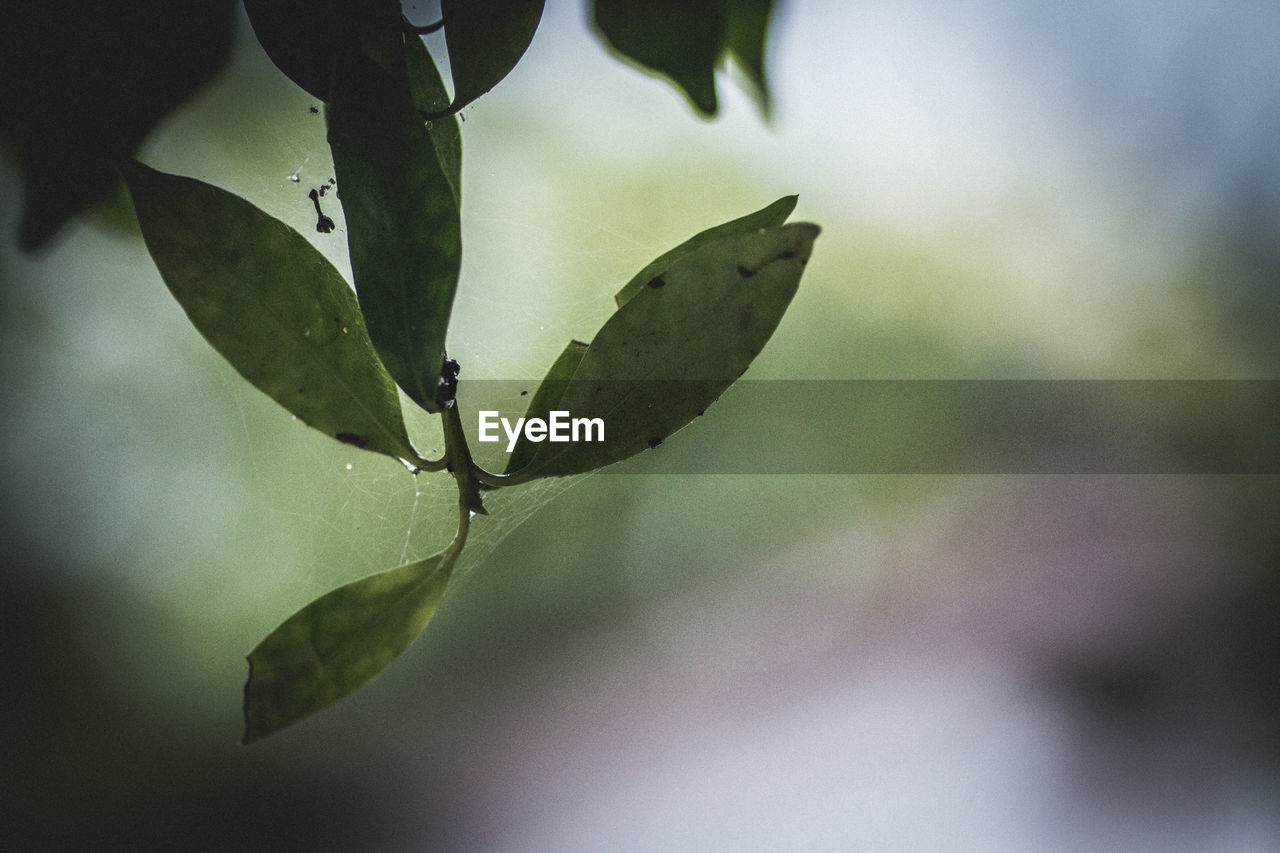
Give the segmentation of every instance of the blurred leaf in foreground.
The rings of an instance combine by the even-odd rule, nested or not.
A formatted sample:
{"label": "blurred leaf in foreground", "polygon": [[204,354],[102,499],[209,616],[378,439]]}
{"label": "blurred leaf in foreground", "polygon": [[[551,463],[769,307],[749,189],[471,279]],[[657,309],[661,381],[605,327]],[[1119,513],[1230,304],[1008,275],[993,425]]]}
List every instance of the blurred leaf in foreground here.
{"label": "blurred leaf in foreground", "polygon": [[726,58],[732,58],[745,74],[766,117],[771,113],[771,98],[765,70],[765,47],[774,0],[593,0],[593,22],[600,36],[617,55],[672,82],[702,117],[713,117],[718,111],[715,72]]}
{"label": "blurred leaf in foreground", "polygon": [[160,120],[216,74],[228,56],[234,13],[232,0],[195,0],[180,4],[151,0],[137,0],[127,3],[8,3],[0,23],[0,140],[11,143],[24,175],[26,198],[19,240],[26,250],[40,246],[71,216],[108,195],[117,182],[116,165],[132,156],[136,147]]}

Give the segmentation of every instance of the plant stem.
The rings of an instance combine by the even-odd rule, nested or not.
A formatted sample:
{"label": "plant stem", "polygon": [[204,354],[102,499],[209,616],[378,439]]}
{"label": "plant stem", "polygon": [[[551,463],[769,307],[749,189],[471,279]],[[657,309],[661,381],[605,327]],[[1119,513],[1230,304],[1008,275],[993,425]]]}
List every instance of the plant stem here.
{"label": "plant stem", "polygon": [[426,35],[440,30],[444,25],[443,19],[426,25],[416,25],[406,19],[405,21],[410,31],[419,35]]}
{"label": "plant stem", "polygon": [[436,460],[430,460],[415,453],[412,458],[404,461],[414,469],[413,473],[426,472],[434,472],[443,470],[448,466],[449,462],[447,454]]}
{"label": "plant stem", "polygon": [[[470,454],[456,402],[453,402],[442,411],[444,436],[446,449],[447,468],[458,483],[461,511],[464,519],[469,520],[469,513],[487,514],[480,495],[480,483],[475,474],[479,470]],[[464,534],[464,528],[460,528],[460,535]]]}
{"label": "plant stem", "polygon": [[478,482],[489,488],[518,485],[531,481],[536,478],[531,475],[524,474],[518,471],[512,474],[500,474],[491,472],[476,465],[473,469],[473,475]]}
{"label": "plant stem", "polygon": [[450,568],[465,546],[469,531],[471,517],[474,513],[462,498],[462,491],[460,491],[458,526],[454,538],[448,546],[444,560],[444,564]]}

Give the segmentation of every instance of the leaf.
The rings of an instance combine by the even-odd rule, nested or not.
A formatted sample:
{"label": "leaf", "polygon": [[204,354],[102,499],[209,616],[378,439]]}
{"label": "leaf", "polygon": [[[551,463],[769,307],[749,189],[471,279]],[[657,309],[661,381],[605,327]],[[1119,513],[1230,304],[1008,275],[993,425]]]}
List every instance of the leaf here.
{"label": "leaf", "polygon": [[531,42],[542,15],[545,0],[442,0],[441,7],[455,97],[447,112],[454,113],[487,92],[506,76],[517,63]]}
{"label": "leaf", "polygon": [[[432,113],[447,109],[450,99],[443,80],[423,42],[400,13],[399,5],[382,0],[375,4],[362,0],[246,0],[245,7],[260,43],[274,63],[299,86],[324,102],[330,101],[333,83],[339,72],[338,63],[350,53],[362,50],[392,74],[398,72],[401,64],[393,54],[398,44],[402,44],[403,63],[409,79],[414,105],[421,113]],[[461,149],[457,122],[441,119],[428,125],[457,197]]]}
{"label": "leaf", "polygon": [[[449,103],[449,97],[439,71],[420,37],[410,34],[405,36],[405,60],[414,107],[421,113],[430,114],[446,109]],[[460,203],[461,183],[461,138],[458,120],[452,115],[431,119],[426,125],[442,169],[450,184],[456,202]]]}
{"label": "leaf", "polygon": [[[525,414],[526,419],[535,418],[546,419],[551,410],[559,407],[560,400],[589,345],[580,341],[574,340],[569,343],[545,376],[534,395]],[[522,439],[509,457],[506,471],[511,472],[524,467],[531,460],[538,445]]]}
{"label": "leaf", "polygon": [[104,199],[117,187],[116,165],[127,159],[156,124],[215,75],[227,59],[236,12],[232,0],[199,0],[178,4],[165,0],[134,0],[128,3],[6,3],[0,30],[0,145],[12,151],[23,173],[25,204],[18,239],[27,251],[42,246],[64,222],[88,206]]}
{"label": "leaf", "polygon": [[337,73],[337,61],[349,52],[360,50],[361,39],[373,33],[398,32],[401,19],[399,3],[388,0],[244,0],[244,5],[257,39],[274,64],[296,84],[318,99],[327,102]]}
{"label": "leaf", "polygon": [[680,258],[701,246],[726,236],[782,225],[793,211],[797,202],[797,195],[789,195],[781,198],[760,210],[700,232],[648,264],[615,295],[615,301],[619,308],[632,297],[643,290],[646,284],[669,267]]}
{"label": "leaf", "polygon": [[541,442],[530,452],[523,433],[512,455],[530,459],[522,473],[533,476],[561,476],[589,471],[621,460],[658,444],[704,411],[745,370],[771,336],[793,296],[819,230],[815,224],[800,223],[723,236],[689,251],[621,306],[592,340],[554,408],[578,417],[604,420],[604,442]]}
{"label": "leaf", "polygon": [[704,117],[714,116],[718,108],[714,74],[726,56],[733,58],[753,87],[762,112],[767,119],[771,110],[771,96],[765,72],[765,45],[774,0],[594,0],[594,21],[597,31],[614,51],[639,66],[669,79]]}
{"label": "leaf", "polygon": [[374,345],[392,377],[411,398],[430,413],[440,411],[435,398],[440,379],[446,332],[459,273],[461,254],[459,209],[454,190],[432,140],[412,102],[407,80],[397,80],[361,54],[350,54],[334,89],[328,116],[328,134],[341,201],[346,218],[349,247],[357,295]]}
{"label": "leaf", "polygon": [[765,56],[766,38],[774,0],[727,0],[729,25],[726,46],[728,55],[733,58],[746,75],[754,88],[762,112],[767,119],[771,112],[772,99],[765,71]]}
{"label": "leaf", "polygon": [[666,77],[682,91],[696,110],[706,117],[715,116],[717,104],[714,74],[723,52],[727,33],[727,21],[722,0],[594,0],[594,25],[613,50],[644,68]]}
{"label": "leaf", "polygon": [[145,243],[165,282],[196,328],[245,378],[312,427],[349,444],[410,461],[419,458],[407,436],[394,384],[376,357],[351,288],[327,259],[297,232],[236,195],[194,179],[163,173],[132,160],[120,168],[132,195]]}
{"label": "leaf", "polygon": [[344,585],[312,601],[271,632],[248,656],[250,669],[244,692],[245,733],[242,741],[245,745],[268,735],[348,695],[380,673],[413,642],[431,619],[450,579],[455,553],[446,551],[423,560],[378,573]]}

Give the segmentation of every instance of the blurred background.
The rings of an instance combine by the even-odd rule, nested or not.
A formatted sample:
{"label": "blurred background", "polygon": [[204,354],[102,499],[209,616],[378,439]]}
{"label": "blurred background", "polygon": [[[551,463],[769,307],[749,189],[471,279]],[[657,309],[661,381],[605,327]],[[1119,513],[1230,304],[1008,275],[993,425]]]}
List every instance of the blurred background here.
{"label": "blurred background", "polygon": [[[450,536],[452,487],[310,432],[240,378],[193,330],[153,269],[123,193],[69,225],[35,255],[16,250],[22,192],[14,159],[0,155],[2,520],[6,846],[547,850],[1258,851],[1280,849],[1278,478],[1263,473],[1180,474],[1176,457],[1153,474],[1094,474],[1086,447],[1075,474],[681,475],[679,462],[803,441],[825,460],[856,452],[860,435],[833,416],[818,430],[801,418],[845,405],[832,379],[1277,379],[1280,320],[1280,9],[1270,3],[780,2],[768,44],[776,114],[766,124],[731,72],[720,77],[721,117],[701,122],[672,88],[613,59],[590,31],[584,3],[551,2],[530,50],[508,79],[464,112],[464,269],[448,345],[467,379],[537,380],[570,338],[588,339],[613,310],[612,293],[648,260],[697,231],[798,192],[796,217],[824,226],[794,304],[747,378],[804,381],[820,400],[803,412],[733,409],[732,394],[659,450],[614,472],[495,495],[493,518],[478,520],[470,562],[425,634],[383,675],[354,696],[259,744],[237,747],[245,653],[291,612],[337,584],[432,552]],[[273,69],[241,19],[227,70],[146,138],[141,160],[234,190],[300,230],[346,272],[344,229],[318,235],[307,190],[332,176],[316,102]],[[945,440],[953,412],[917,428]],[[417,22],[438,14],[427,2],[406,5]],[[414,432],[433,449],[431,424]]]}

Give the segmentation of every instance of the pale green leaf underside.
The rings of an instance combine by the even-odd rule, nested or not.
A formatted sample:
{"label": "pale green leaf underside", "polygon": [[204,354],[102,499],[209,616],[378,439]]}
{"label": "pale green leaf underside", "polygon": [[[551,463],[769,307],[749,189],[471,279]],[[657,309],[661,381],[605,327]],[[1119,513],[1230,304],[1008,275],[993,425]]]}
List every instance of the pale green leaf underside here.
{"label": "pale green leaf underside", "polygon": [[248,743],[268,735],[348,695],[377,675],[414,641],[431,619],[449,581],[453,555],[446,552],[364,578],[333,590],[302,608],[268,635],[249,655],[250,675],[245,687],[245,733],[242,743]]}
{"label": "pale green leaf underside", "polygon": [[700,232],[674,248],[664,253],[647,265],[615,294],[615,302],[620,307],[633,296],[643,290],[647,283],[670,267],[677,260],[701,246],[723,237],[782,225],[794,210],[799,196],[789,195],[781,198],[762,209]]}
{"label": "pale green leaf underside", "polygon": [[772,334],[793,297],[819,231],[817,225],[799,223],[723,236],[688,252],[624,303],[600,330],[587,349],[554,406],[576,417],[602,418],[606,425],[604,442],[536,443],[532,452],[520,445],[530,443],[522,437],[514,452],[530,459],[524,473],[541,476],[559,476],[584,472],[624,459],[659,443],[695,418],[744,372]]}
{"label": "pale green leaf underside", "polygon": [[395,386],[375,354],[352,289],[327,259],[296,231],[236,195],[195,179],[159,172],[135,161],[120,167],[131,193],[145,242],[165,282],[196,328],[245,378],[307,424],[346,443],[407,460],[418,459],[407,435]]}
{"label": "pale green leaf underside", "polygon": [[[559,402],[589,345],[579,341],[574,340],[569,343],[545,376],[535,393],[526,412],[526,418],[546,418],[551,410],[560,408]],[[512,472],[521,469],[530,462],[539,444],[521,440],[512,452],[505,471]]]}

